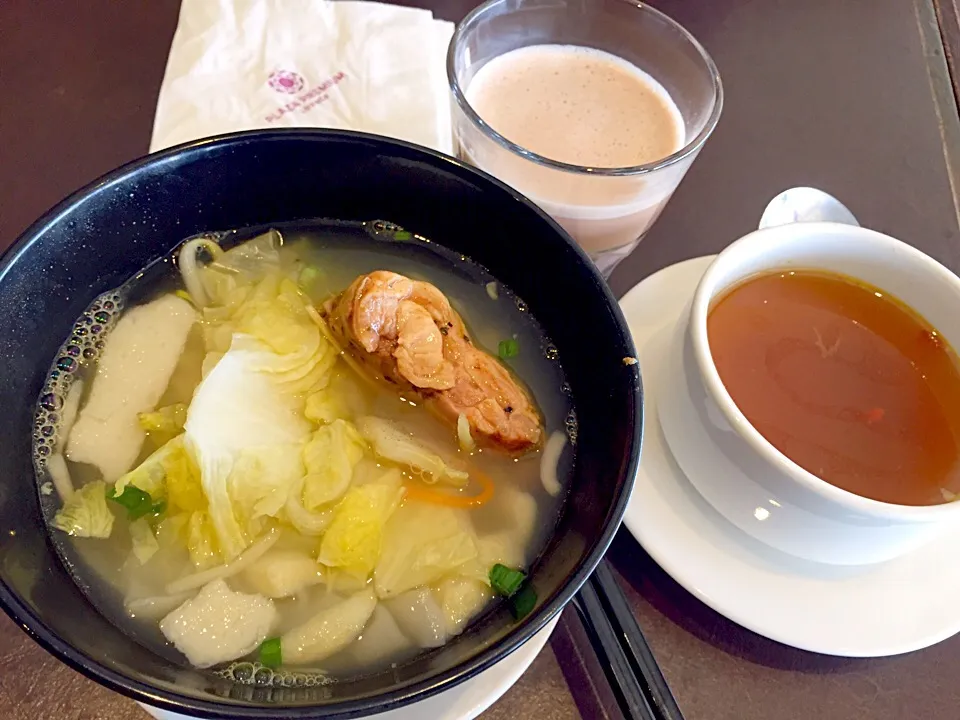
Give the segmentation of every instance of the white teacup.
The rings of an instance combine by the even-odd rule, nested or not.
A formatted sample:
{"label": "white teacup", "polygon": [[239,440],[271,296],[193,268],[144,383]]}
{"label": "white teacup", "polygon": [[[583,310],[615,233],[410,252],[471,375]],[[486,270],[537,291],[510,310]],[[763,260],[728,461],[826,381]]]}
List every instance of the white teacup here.
{"label": "white teacup", "polygon": [[939,532],[960,523],[960,501],[928,506],[901,506],[862,497],[825,482],[780,453],[744,417],[722,383],[711,356],[707,332],[707,317],[712,301],[730,287],[758,273],[788,268],[825,270],[861,279],[899,298],[929,321],[954,348],[960,348],[960,279],[930,257],[900,241],[877,232],[853,226],[830,223],[798,223],[754,231],[729,246],[713,261],[700,281],[688,310],[682,313],[671,349],[671,372],[659,410],[661,427],[680,467],[702,496],[731,522],[755,538],[779,550],[811,561],[841,565],[857,565],[881,562],[903,554],[931,539]]}

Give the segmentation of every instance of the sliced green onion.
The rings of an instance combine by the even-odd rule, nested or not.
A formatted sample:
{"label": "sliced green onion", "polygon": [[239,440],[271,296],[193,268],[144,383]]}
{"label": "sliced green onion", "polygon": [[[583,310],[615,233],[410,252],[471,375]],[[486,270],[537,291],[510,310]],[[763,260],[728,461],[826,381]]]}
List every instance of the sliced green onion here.
{"label": "sliced green onion", "polygon": [[531,584],[527,583],[510,600],[510,610],[515,620],[519,620],[527,615],[534,609],[537,599],[537,595]]}
{"label": "sliced green onion", "polygon": [[508,567],[498,563],[491,568],[489,575],[490,584],[494,591],[506,598],[510,598],[518,591],[525,580],[526,576],[524,572]]}
{"label": "sliced green onion", "polygon": [[413,237],[411,232],[403,230],[400,230],[394,233],[394,239],[400,241],[409,240]]}
{"label": "sliced green onion", "polygon": [[519,345],[517,339],[511,338],[499,342],[498,352],[500,359],[508,359],[517,356],[519,352]]}
{"label": "sliced green onion", "polygon": [[126,509],[130,520],[135,520],[152,512],[154,507],[153,501],[150,495],[144,491],[132,485],[128,484],[120,495],[116,494],[115,487],[111,486],[107,489],[106,498],[120,505]]}
{"label": "sliced green onion", "polygon": [[282,663],[281,638],[277,637],[265,640],[261,645],[259,649],[259,660],[262,665],[268,668],[275,669],[280,667]]}
{"label": "sliced green onion", "polygon": [[321,277],[321,271],[317,268],[313,266],[305,266],[300,272],[298,278],[298,285],[302,288],[307,289],[315,283]]}
{"label": "sliced green onion", "polygon": [[151,508],[150,513],[156,516],[162,515],[166,511],[167,507],[167,503],[166,499],[161,499],[161,500],[153,504]]}

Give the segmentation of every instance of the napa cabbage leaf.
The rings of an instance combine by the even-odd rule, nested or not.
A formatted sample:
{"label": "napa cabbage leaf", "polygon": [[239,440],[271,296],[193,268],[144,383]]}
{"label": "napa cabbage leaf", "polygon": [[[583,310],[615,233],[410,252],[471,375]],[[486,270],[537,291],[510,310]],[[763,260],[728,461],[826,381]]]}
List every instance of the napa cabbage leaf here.
{"label": "napa cabbage leaf", "polygon": [[320,391],[311,394],[306,398],[304,414],[310,420],[318,425],[331,424],[336,420],[345,416],[346,412],[341,403],[330,392]]}
{"label": "napa cabbage leaf", "polygon": [[168,441],[181,432],[186,419],[187,405],[182,403],[178,403],[162,407],[150,412],[138,413],[138,425],[155,439],[160,439],[164,442]]}
{"label": "napa cabbage leaf", "polygon": [[306,471],[302,493],[302,503],[305,509],[312,512],[318,510],[321,506],[339,499],[348,490],[354,469],[364,455],[366,444],[355,427],[349,422],[339,419],[317,429],[303,449],[303,461]]}
{"label": "napa cabbage leaf", "polygon": [[112,532],[114,517],[106,503],[106,485],[100,481],[93,481],[73,493],[56,514],[52,522],[54,527],[73,536],[80,537],[107,538]]}
{"label": "napa cabbage leaf", "polygon": [[186,530],[186,543],[192,564],[199,570],[209,568],[221,563],[222,559],[215,527],[208,512],[204,511],[197,511],[190,514]]}
{"label": "napa cabbage leaf", "polygon": [[289,495],[294,487],[303,476],[304,470],[301,458],[301,444],[276,444],[242,450],[238,455],[228,479],[228,491],[233,503],[235,516],[243,529],[250,537],[256,537],[262,532],[264,519],[277,516],[286,503]]}
{"label": "napa cabbage leaf", "polygon": [[121,496],[127,486],[131,485],[149,494],[154,501],[167,498],[169,503],[180,509],[190,511],[200,509],[206,505],[199,482],[199,473],[184,445],[183,435],[178,435],[150,455],[137,467],[120,478],[114,485],[114,495]]}
{"label": "napa cabbage leaf", "polygon": [[[244,500],[254,497],[259,501],[267,496],[267,485],[271,493],[277,486],[273,478],[261,478],[254,468],[265,466],[256,462],[257,456],[276,456],[272,449],[298,447],[309,437],[310,425],[299,411],[297,399],[283,393],[268,376],[255,368],[271,354],[268,350],[230,349],[204,379],[198,387],[190,407],[185,428],[185,440],[199,467],[202,487],[208,503],[210,516],[226,561],[233,559],[253,540],[241,523],[243,511],[249,513],[251,505],[242,501],[236,508],[230,490],[240,491]],[[237,477],[230,481],[241,454],[246,458],[239,465]],[[257,488],[243,488],[244,483],[253,483]]]}
{"label": "napa cabbage leaf", "polygon": [[332,522],[322,538],[318,560],[326,567],[335,568],[354,578],[366,580],[377,565],[383,546],[383,534],[385,525],[402,500],[403,492],[400,473],[394,470],[371,482],[349,489],[336,508]]}
{"label": "napa cabbage leaf", "polygon": [[210,518],[223,560],[228,562],[244,550],[262,530],[262,517],[276,517],[304,474],[302,451],[314,427],[304,416],[305,398],[325,387],[338,356],[335,348],[325,340],[307,312],[304,298],[294,283],[273,272],[251,287],[229,316],[216,320],[233,329],[229,349],[216,359],[197,388],[186,418],[184,441],[198,468]]}
{"label": "napa cabbage leaf", "polygon": [[192,513],[179,512],[167,514],[158,524],[155,531],[155,536],[161,549],[170,550],[183,549],[187,544],[186,540],[188,526]]}
{"label": "napa cabbage leaf", "polygon": [[360,433],[371,445],[376,454],[395,463],[410,467],[419,474],[424,482],[433,483],[440,481],[459,487],[465,486],[469,478],[468,473],[452,467],[439,455],[416,440],[394,423],[377,417],[367,416],[357,420],[357,427]]}
{"label": "napa cabbage leaf", "polygon": [[374,572],[374,583],[378,597],[386,599],[422,585],[434,584],[446,576],[468,567],[478,556],[478,546],[472,527],[462,510],[412,501],[408,501],[391,518],[384,533],[383,550]]}
{"label": "napa cabbage leaf", "polygon": [[[281,269],[281,259],[279,251],[282,241],[278,232],[273,230],[240,244],[225,252],[213,240],[203,239],[188,244],[193,246],[189,251],[195,253],[199,246],[204,248],[214,261],[195,269],[205,301],[198,304],[213,307],[204,307],[204,314],[207,319],[228,314],[242,302],[251,285],[268,273],[278,273]],[[181,253],[181,269],[186,268]],[[192,286],[188,280],[188,289]]]}
{"label": "napa cabbage leaf", "polygon": [[130,523],[129,530],[132,542],[132,551],[134,556],[141,565],[147,563],[160,548],[159,544],[154,534],[154,532],[145,518],[140,518]]}

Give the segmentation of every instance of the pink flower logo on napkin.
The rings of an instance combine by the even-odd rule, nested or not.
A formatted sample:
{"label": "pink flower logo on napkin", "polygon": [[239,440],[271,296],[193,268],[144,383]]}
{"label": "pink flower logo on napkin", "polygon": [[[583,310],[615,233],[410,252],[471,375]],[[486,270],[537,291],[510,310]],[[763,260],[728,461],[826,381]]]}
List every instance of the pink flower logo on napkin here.
{"label": "pink flower logo on napkin", "polygon": [[274,90],[281,93],[294,94],[302,90],[305,84],[304,78],[298,73],[287,70],[278,70],[271,73],[268,78],[268,84]]}

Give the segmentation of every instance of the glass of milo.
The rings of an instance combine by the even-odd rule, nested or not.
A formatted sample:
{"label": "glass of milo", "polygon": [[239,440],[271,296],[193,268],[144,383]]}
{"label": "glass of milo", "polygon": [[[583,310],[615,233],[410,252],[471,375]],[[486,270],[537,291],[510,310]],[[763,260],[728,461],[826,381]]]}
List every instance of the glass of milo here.
{"label": "glass of milo", "polygon": [[454,100],[454,129],[460,157],[490,173],[532,198],[576,239],[606,277],[639,242],[660,213],[716,125],[722,109],[722,87],[716,67],[704,48],[681,26],[647,4],[623,0],[490,0],[470,13],[455,31],[448,55],[447,73]]}

